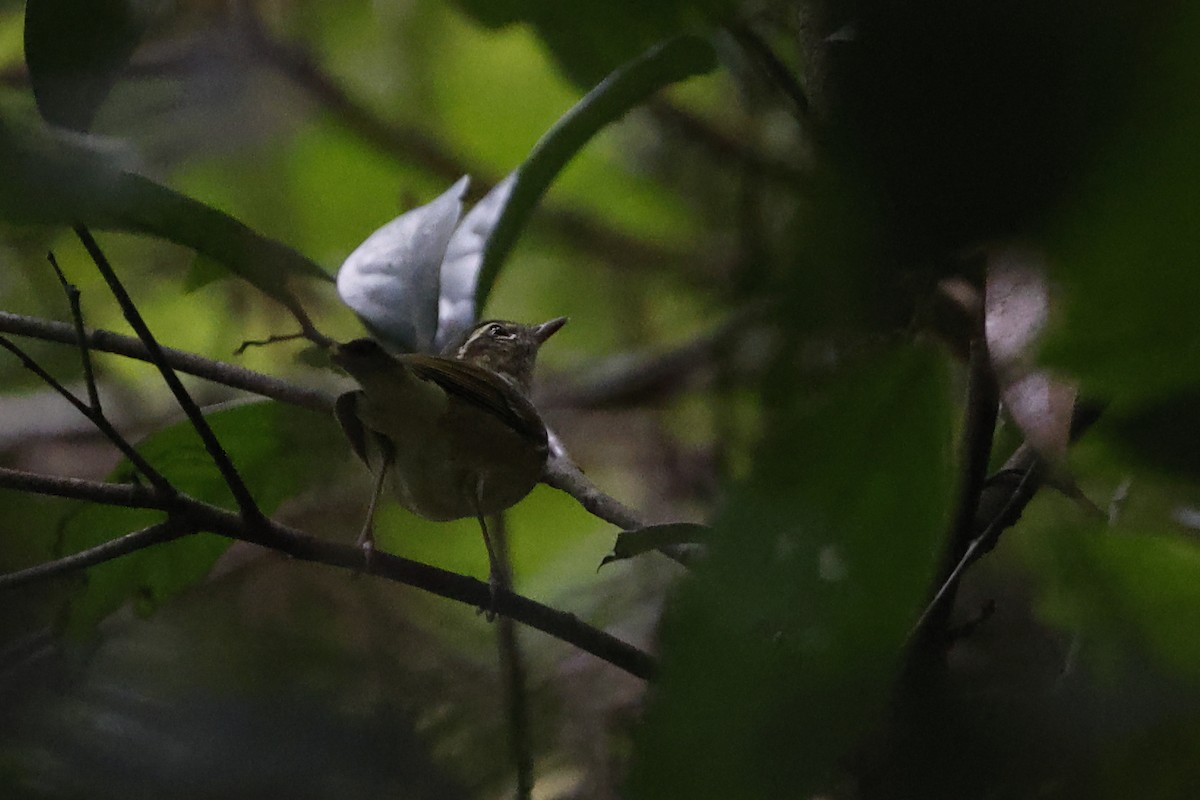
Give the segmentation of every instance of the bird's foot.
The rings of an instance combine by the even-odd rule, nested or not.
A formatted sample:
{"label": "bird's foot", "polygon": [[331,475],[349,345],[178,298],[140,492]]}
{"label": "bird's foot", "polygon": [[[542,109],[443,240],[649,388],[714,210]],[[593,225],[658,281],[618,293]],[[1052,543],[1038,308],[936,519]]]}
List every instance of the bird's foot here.
{"label": "bird's foot", "polygon": [[358,548],[363,552],[363,563],[360,569],[360,573],[369,571],[375,550],[375,540],[372,529],[367,528],[361,532],[355,543]]}

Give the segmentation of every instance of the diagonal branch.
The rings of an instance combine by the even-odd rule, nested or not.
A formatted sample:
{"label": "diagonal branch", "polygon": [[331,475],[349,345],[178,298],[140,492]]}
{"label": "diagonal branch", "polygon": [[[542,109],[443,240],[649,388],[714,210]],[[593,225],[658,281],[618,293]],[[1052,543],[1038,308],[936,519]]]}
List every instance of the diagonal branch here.
{"label": "diagonal branch", "polygon": [[82,364],[89,400],[89,406],[99,414],[102,410],[91,359],[87,344],[80,301],[81,293],[77,286],[69,282],[61,269],[53,252],[47,252],[47,258],[62,286],[67,297],[74,326],[76,342],[80,350]]}
{"label": "diagonal branch", "polygon": [[85,226],[77,225],[75,232],[105,280],[121,308],[124,316],[146,347],[161,375],[192,424],[233,495],[241,512],[248,522],[261,525],[266,519],[232,462],[205,419],[201,410],[166,360],[165,355],[96,241]]}

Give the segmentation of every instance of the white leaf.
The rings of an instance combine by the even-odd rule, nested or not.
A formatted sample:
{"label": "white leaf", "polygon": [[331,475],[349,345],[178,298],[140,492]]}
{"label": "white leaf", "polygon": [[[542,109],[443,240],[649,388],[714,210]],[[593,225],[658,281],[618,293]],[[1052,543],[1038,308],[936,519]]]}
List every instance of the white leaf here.
{"label": "white leaf", "polygon": [[405,351],[430,351],[438,328],[438,312],[442,264],[463,207],[462,200],[470,180],[464,176],[443,194],[428,204],[406,212],[371,234],[345,261],[339,271],[337,281],[339,295],[377,337]]}
{"label": "white leaf", "polygon": [[438,326],[434,346],[439,352],[476,323],[475,296],[486,244],[511,193],[516,173],[512,172],[503,179],[468,212],[449,242],[441,269],[441,283]]}

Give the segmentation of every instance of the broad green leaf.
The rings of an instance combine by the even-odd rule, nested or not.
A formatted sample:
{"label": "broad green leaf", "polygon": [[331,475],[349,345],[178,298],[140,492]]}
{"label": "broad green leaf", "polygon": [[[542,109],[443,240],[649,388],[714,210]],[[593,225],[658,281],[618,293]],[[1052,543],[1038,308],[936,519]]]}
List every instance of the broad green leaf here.
{"label": "broad green leaf", "polygon": [[566,6],[534,0],[459,0],[459,5],[484,24],[494,28],[520,22],[529,23],[546,44],[566,74],[580,86],[590,86],[610,71],[655,43],[671,36],[713,26],[721,17],[730,13],[734,5],[726,0],[671,0],[647,4],[631,0],[586,0]]}
{"label": "broad green leaf", "polygon": [[331,279],[319,266],[286,245],[261,236],[237,220],[198,201],[127,170],[131,157],[93,137],[7,116],[0,118],[0,182],[6,189],[0,196],[0,219],[21,224],[63,225],[86,224],[96,228],[150,234],[187,247],[220,263],[271,296],[288,305],[295,302],[287,283],[292,276]]}
{"label": "broad green leaf", "polygon": [[[636,745],[629,798],[810,798],[828,786],[869,727],[880,721],[909,630],[928,595],[947,523],[953,479],[952,437],[953,415],[947,376],[938,355],[923,350],[895,349],[847,366],[826,385],[778,397],[752,477],[733,493],[716,523],[710,549],[665,615],[662,637],[662,671]],[[773,392],[792,382],[790,361],[777,370]]]}
{"label": "broad green leaf", "polygon": [[[273,402],[253,402],[214,411],[206,417],[263,510],[270,515],[281,503],[323,477],[328,458],[324,448],[342,446],[334,423],[303,410]],[[140,613],[147,613],[202,579],[231,542],[223,537],[202,533],[134,553],[87,570],[84,588],[70,603],[64,618],[68,631],[83,634],[104,618],[131,600]],[[155,434],[138,445],[138,450],[179,488],[195,498],[233,508],[233,499],[190,423],[185,420]],[[162,520],[161,512],[90,505],[69,517],[63,529],[61,551],[64,555],[85,549]],[[131,465],[124,461],[111,476],[114,481],[135,480]]]}
{"label": "broad green leaf", "polygon": [[26,4],[24,41],[31,86],[41,115],[51,123],[76,130],[86,130],[138,43],[147,23],[167,5],[161,0],[29,0]]}
{"label": "broad green leaf", "polygon": [[658,45],[612,73],[584,97],[549,130],[535,146],[529,157],[517,170],[511,192],[485,248],[476,297],[476,309],[483,309],[501,267],[542,196],[559,173],[581,148],[602,128],[621,117],[657,91],[673,83],[708,72],[715,67],[715,55],[708,41],[693,37],[681,37]]}

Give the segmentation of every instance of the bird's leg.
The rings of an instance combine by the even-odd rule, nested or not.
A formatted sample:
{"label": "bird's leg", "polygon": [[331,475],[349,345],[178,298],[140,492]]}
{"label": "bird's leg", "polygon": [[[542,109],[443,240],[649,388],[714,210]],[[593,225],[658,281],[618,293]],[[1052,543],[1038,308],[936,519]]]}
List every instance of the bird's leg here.
{"label": "bird's leg", "polygon": [[498,590],[501,586],[508,588],[507,574],[496,554],[488,530],[485,517],[481,509],[482,481],[478,481],[473,496],[476,512],[476,516],[480,526],[489,560],[489,574],[488,581],[490,593],[489,607],[485,609],[485,616],[488,622],[494,621],[496,614],[495,610]]}
{"label": "bird's leg", "polygon": [[363,527],[355,543],[364,552],[364,568],[369,568],[371,557],[375,548],[375,540],[373,530],[373,522],[377,506],[382,493],[388,467],[388,461],[384,459],[377,474]]}

